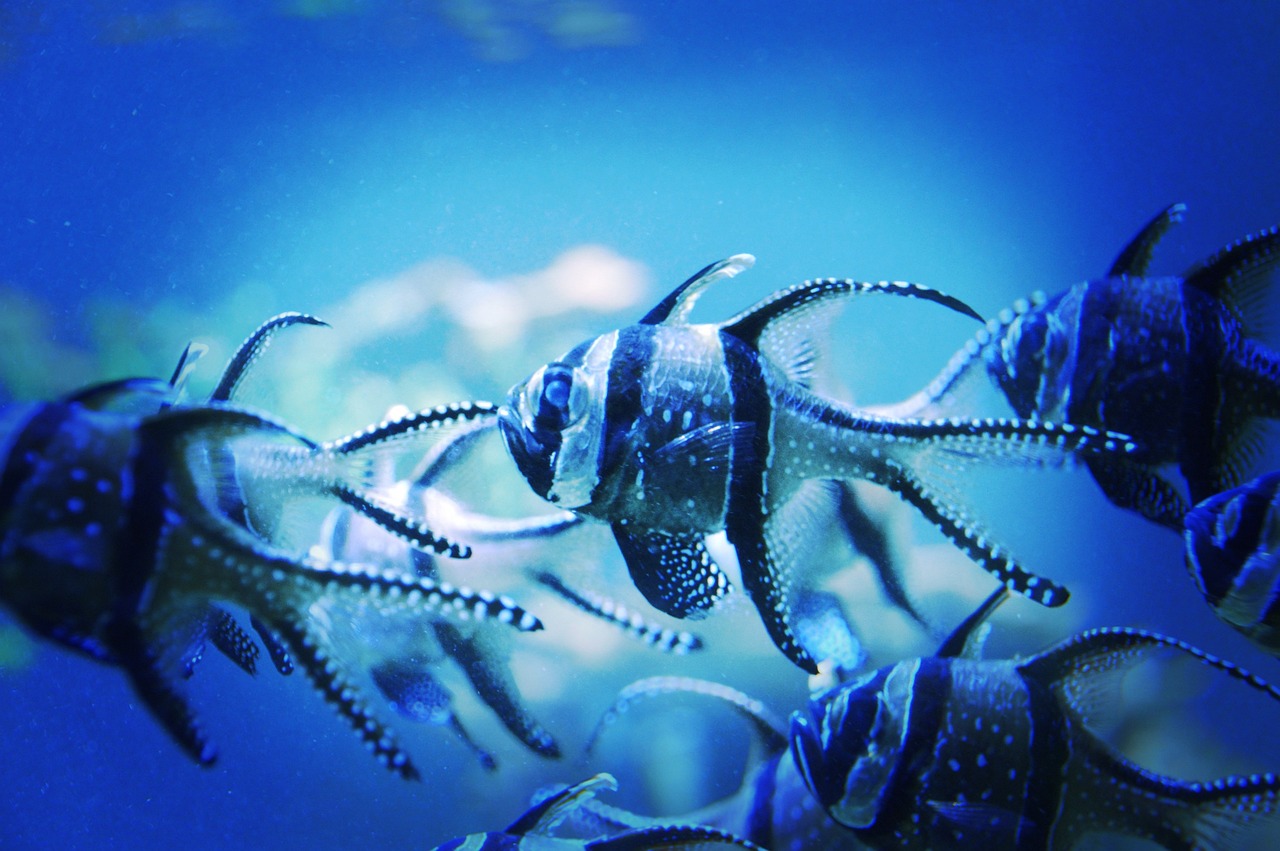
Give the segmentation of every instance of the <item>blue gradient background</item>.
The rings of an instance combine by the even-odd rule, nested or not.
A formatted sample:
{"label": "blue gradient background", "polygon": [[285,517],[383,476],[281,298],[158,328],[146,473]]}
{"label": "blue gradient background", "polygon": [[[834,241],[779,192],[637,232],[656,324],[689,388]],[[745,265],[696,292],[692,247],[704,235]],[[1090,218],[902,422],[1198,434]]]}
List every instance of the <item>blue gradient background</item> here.
{"label": "blue gradient background", "polygon": [[[652,269],[656,295],[709,261],[744,250],[760,258],[750,275],[709,295],[700,316],[720,317],[777,287],[820,275],[907,279],[948,290],[988,315],[1036,288],[1055,290],[1104,271],[1125,240],[1165,204],[1188,201],[1189,217],[1161,246],[1155,269],[1175,273],[1234,239],[1280,221],[1280,11],[1263,2],[883,3],[618,3],[637,23],[633,44],[566,49],[527,25],[525,55],[494,63],[424,3],[332,3],[332,14],[297,17],[272,4],[187,4],[223,22],[211,31],[175,26],[143,41],[109,37],[122,11],[172,21],[173,3],[5,3],[0,9],[0,284],[25,292],[55,319],[48,333],[76,348],[104,298],[141,315],[160,302],[181,307],[194,323],[233,286],[260,286],[261,315],[333,302],[359,282],[392,274],[426,258],[449,254],[492,276],[539,268],[570,246],[600,242]],[[481,773],[435,730],[410,738],[420,762],[435,765],[423,785],[402,784],[378,770],[299,678],[246,681],[224,664],[195,679],[196,702],[223,755],[212,772],[187,764],[136,702],[119,674],[42,645],[33,666],[0,673],[0,847],[427,847],[454,834],[506,824],[533,791]],[[1275,664],[1214,620],[1185,577],[1177,539],[1115,514],[1077,522],[1065,502],[1061,516],[1019,515],[1017,526],[1051,552],[1038,569],[1115,591],[1086,620],[1166,629],[1276,677]],[[843,380],[862,400],[889,401],[920,387],[970,331],[952,318],[932,332],[914,308],[860,306],[835,343]],[[1206,722],[1230,753],[1248,754],[1256,737],[1274,738],[1280,707],[1261,706],[1248,725],[1215,717]],[[783,662],[768,675],[788,679],[775,708],[790,710],[804,686]],[[496,395],[537,365],[525,361],[477,391]],[[586,777],[582,763],[536,767],[549,781]],[[14,365],[28,356],[19,340],[5,340],[0,356]],[[1262,768],[1280,769],[1278,754],[1256,754]],[[533,760],[508,746],[507,763]],[[248,328],[215,329],[237,340]]]}

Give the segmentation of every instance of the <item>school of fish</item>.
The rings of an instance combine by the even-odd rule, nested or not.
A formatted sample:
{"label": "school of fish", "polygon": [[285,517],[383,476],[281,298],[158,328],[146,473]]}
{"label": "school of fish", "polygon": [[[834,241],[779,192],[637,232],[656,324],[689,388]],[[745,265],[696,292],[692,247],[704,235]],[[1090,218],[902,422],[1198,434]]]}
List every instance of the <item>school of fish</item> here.
{"label": "school of fish", "polygon": [[[207,766],[217,758],[185,689],[210,645],[252,675],[264,650],[280,675],[299,669],[383,766],[409,780],[424,773],[373,706],[380,702],[402,719],[449,729],[488,771],[501,770],[493,751],[475,738],[442,674],[455,667],[483,706],[530,752],[555,760],[567,744],[537,717],[511,668],[523,634],[585,616],[664,654],[703,653],[704,640],[678,623],[709,617],[734,591],[730,561],[769,641],[809,678],[811,699],[784,724],[751,697],[716,683],[677,677],[641,681],[620,696],[606,723],[639,698],[688,693],[728,704],[757,730],[761,751],[735,796],[677,817],[652,819],[595,801],[617,782],[605,771],[539,798],[506,828],[447,841],[439,849],[1072,848],[1097,835],[1128,836],[1170,849],[1227,848],[1280,824],[1280,779],[1273,772],[1204,781],[1163,775],[1140,765],[1102,736],[1126,673],[1156,656],[1186,656],[1250,692],[1280,701],[1280,691],[1260,676],[1173,637],[1126,626],[1089,630],[1017,659],[982,658],[991,613],[1012,593],[1053,609],[1069,603],[1069,588],[1016,555],[964,484],[984,468],[1024,472],[1085,467],[1107,501],[1183,537],[1186,570],[1216,616],[1272,655],[1280,655],[1280,479],[1267,429],[1280,417],[1280,352],[1266,342],[1265,299],[1280,266],[1280,227],[1249,235],[1177,276],[1149,277],[1155,246],[1186,211],[1178,203],[1160,212],[1121,250],[1103,277],[1024,299],[987,321],[960,299],[919,283],[821,278],[779,290],[722,322],[690,322],[698,297],[755,264],[745,253],[709,265],[675,288],[635,323],[588,338],[514,384],[502,404],[476,400],[389,413],[384,420],[335,440],[319,441],[238,397],[277,331],[327,323],[301,312],[271,317],[238,347],[207,399],[185,398],[202,349],[189,345],[169,379],[129,378],[72,390],[57,400],[0,407],[0,603],[34,634],[120,669],[142,703],[190,759]],[[870,487],[888,491],[994,579],[993,592],[929,654],[870,670],[850,613],[863,602],[831,593],[821,548],[835,536],[866,556],[886,600],[911,622],[930,628],[907,590],[885,526],[865,500]],[[862,407],[821,392],[815,379],[835,310],[863,295],[901,295],[981,324],[929,385],[893,405]],[[546,511],[523,517],[492,515],[442,486],[484,441],[496,441]],[[584,528],[606,524],[631,583],[655,612],[628,611],[602,575],[569,562]],[[537,614],[506,595],[448,582],[451,561],[470,560],[555,604]],[[974,388],[992,389],[1008,410],[975,410]]]}

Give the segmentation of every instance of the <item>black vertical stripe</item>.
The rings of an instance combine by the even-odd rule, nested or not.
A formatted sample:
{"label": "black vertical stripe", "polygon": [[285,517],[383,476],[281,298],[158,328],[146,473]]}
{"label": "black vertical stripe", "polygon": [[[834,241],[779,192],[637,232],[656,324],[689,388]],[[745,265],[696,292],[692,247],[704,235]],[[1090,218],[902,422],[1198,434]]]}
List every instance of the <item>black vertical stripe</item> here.
{"label": "black vertical stripe", "polygon": [[745,827],[746,833],[745,838],[765,848],[773,847],[774,804],[777,793],[777,773],[781,757],[774,756],[760,768],[754,780],[752,798]]}
{"label": "black vertical stripe", "polygon": [[607,500],[613,491],[612,474],[631,465],[626,455],[634,450],[630,443],[637,422],[643,417],[643,394],[646,381],[650,380],[650,367],[654,358],[655,330],[652,326],[634,325],[619,330],[608,369],[604,418],[604,437],[597,478],[591,496],[592,504],[599,498]]}
{"label": "black vertical stripe", "polygon": [[1191,503],[1196,504],[1217,492],[1222,485],[1221,474],[1233,441],[1239,434],[1242,423],[1225,409],[1222,371],[1227,355],[1220,321],[1222,309],[1217,302],[1184,285],[1180,289],[1185,346],[1185,371],[1178,462],[1187,483]]}
{"label": "black vertical stripe", "polygon": [[925,775],[935,769],[936,752],[946,709],[952,693],[952,660],[933,657],[919,659],[919,666],[911,685],[911,705],[906,721],[906,736],[887,782],[880,811],[874,824],[859,835],[865,835],[877,847],[895,844],[894,834],[899,831],[910,831],[918,829],[911,821],[913,814],[920,812],[922,786]]}
{"label": "black vertical stripe", "polygon": [[[731,541],[763,540],[765,515],[764,482],[772,435],[773,407],[758,357],[734,338],[721,336],[724,365],[728,375],[731,400],[731,424],[750,423],[754,425],[749,456],[737,451],[732,455],[729,473],[729,492],[726,522],[726,530]],[[741,442],[734,449],[740,449]]]}
{"label": "black vertical stripe", "polygon": [[767,510],[765,484],[773,436],[774,403],[757,354],[736,338],[722,333],[720,337],[731,398],[730,423],[736,426],[752,424],[751,441],[747,453],[736,443],[730,460],[724,531],[738,556],[743,584],[757,609],[772,641],[791,661],[810,673],[817,673],[817,664],[795,638],[787,622],[786,578],[779,576],[769,558],[766,531]]}
{"label": "black vertical stripe", "polygon": [[113,618],[121,623],[136,619],[139,602],[147,583],[156,571],[160,537],[165,522],[167,477],[166,454],[173,446],[166,437],[148,429],[144,423],[136,432],[133,455],[128,466],[128,477],[133,485],[128,493],[122,480],[121,487],[125,516],[109,568],[116,581]]}
{"label": "black vertical stripe", "polygon": [[1021,679],[1027,689],[1030,739],[1028,772],[1022,826],[1018,839],[1018,849],[1042,849],[1047,847],[1060,810],[1064,784],[1064,774],[1070,751],[1066,719],[1048,686],[1020,672]]}

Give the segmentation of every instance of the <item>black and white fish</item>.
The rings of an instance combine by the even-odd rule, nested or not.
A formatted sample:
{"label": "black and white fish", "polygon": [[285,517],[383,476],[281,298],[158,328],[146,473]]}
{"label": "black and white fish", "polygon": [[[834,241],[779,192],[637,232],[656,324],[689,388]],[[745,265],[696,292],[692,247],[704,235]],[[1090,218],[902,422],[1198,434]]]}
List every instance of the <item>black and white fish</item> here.
{"label": "black and white fish", "polygon": [[497,770],[497,762],[491,754],[475,742],[454,711],[452,692],[433,674],[433,664],[407,659],[389,659],[371,669],[371,676],[377,688],[387,699],[392,708],[402,716],[411,720],[445,727],[453,731],[472,752],[487,771]]}
{"label": "black and white fish", "polygon": [[791,575],[803,563],[805,546],[822,536],[811,528],[815,501],[830,499],[829,480],[869,480],[889,488],[919,510],[951,540],[1007,586],[1047,606],[1061,605],[1069,594],[1061,585],[1026,572],[1010,552],[975,523],[957,476],[965,469],[994,459],[1007,466],[1037,467],[1062,464],[1079,452],[1128,457],[1139,450],[1127,437],[1086,426],[1001,419],[896,420],[871,415],[815,394],[809,387],[817,354],[812,339],[840,301],[861,293],[890,293],[923,298],[976,317],[972,310],[955,299],[919,285],[824,279],[781,290],[725,323],[689,324],[688,317],[696,299],[712,283],[735,275],[755,262],[749,255],[738,255],[707,267],[675,289],[637,323],[585,342],[514,387],[499,417],[509,452],[535,493],[558,506],[610,524],[635,584],[652,605],[677,618],[703,615],[729,590],[729,580],[707,553],[704,537],[723,529],[738,558],[743,582],[774,643],[792,662],[813,673],[816,665],[787,624]]}
{"label": "black and white fish", "polygon": [[[791,744],[787,727],[761,701],[725,684],[685,677],[648,677],[625,687],[601,718],[589,738],[586,750],[589,756],[602,733],[641,702],[676,695],[714,699],[747,721],[755,735],[756,765],[746,772],[739,792],[679,817],[681,823],[719,828],[775,851],[807,851],[814,848],[855,851],[869,847],[847,828],[830,817],[814,797],[789,750]],[[939,653],[975,655],[989,628],[987,619],[1007,596],[1006,589],[997,589],[943,641]],[[582,806],[614,829],[641,827],[651,819],[588,802]],[[819,678],[810,678],[811,693],[819,685],[818,694],[835,690],[820,686]],[[844,667],[834,672],[839,683],[841,676],[858,673]]]}
{"label": "black and white fish", "polygon": [[[987,323],[927,389],[885,413],[929,417],[953,411],[968,376],[984,370],[999,387],[1018,416],[1064,421],[1127,433],[1146,450],[1142,459],[1096,455],[1086,461],[1109,500],[1179,532],[1187,507],[1242,483],[1259,450],[1259,421],[1280,419],[1280,353],[1258,340],[1263,291],[1274,282],[1280,251],[1280,227],[1247,236],[1178,276],[1147,277],[1153,250],[1164,233],[1184,216],[1185,206],[1176,203],[1160,213],[1124,248],[1103,278],[1082,282],[1054,296],[1022,300]],[[1183,481],[1168,477],[1160,467],[1176,464]]]}
{"label": "black and white fish", "polygon": [[719,851],[730,849],[751,849],[763,851],[758,845],[717,829],[679,824],[655,824],[633,828],[623,828],[600,835],[584,837],[556,836],[557,829],[567,822],[571,822],[575,813],[589,803],[599,791],[616,789],[616,780],[606,772],[548,796],[531,807],[504,830],[470,835],[449,841],[435,847],[432,851],[655,851],[660,848],[675,851]]}
{"label": "black and white fish", "polygon": [[1268,652],[1280,656],[1280,472],[1273,472],[1201,502],[1186,515],[1184,534],[1188,567],[1201,592],[1218,616]]}
{"label": "black and white fish", "polygon": [[[446,425],[494,414],[488,405],[463,405],[424,411],[319,445],[269,416],[221,402],[174,406],[174,384],[156,379],[129,379],[89,387],[53,402],[4,411],[7,429],[0,437],[0,600],[33,632],[123,669],[141,700],[190,757],[208,766],[217,756],[189,708],[182,684],[208,635],[243,667],[251,665],[251,638],[219,621],[218,608],[225,604],[247,610],[284,643],[306,675],[384,764],[404,777],[418,777],[417,769],[389,731],[365,706],[322,625],[311,620],[312,608],[327,601],[356,599],[389,615],[495,620],[520,630],[538,630],[542,623],[508,599],[394,571],[320,560],[277,545],[264,531],[272,505],[307,499],[347,505],[418,546],[462,557],[466,551],[365,491],[350,472],[367,458]],[[251,509],[248,515],[229,509],[229,501]]]}
{"label": "black and white fish", "polygon": [[1083,633],[1028,659],[983,661],[953,656],[919,658],[884,667],[812,701],[808,711],[791,716],[791,752],[811,791],[828,814],[868,846],[879,848],[1069,849],[1094,832],[1137,837],[1171,849],[1229,849],[1251,825],[1276,820],[1280,779],[1271,773],[1196,783],[1159,775],[1135,764],[1093,732],[1108,707],[1117,705],[1121,675],[1157,652],[1171,649],[1190,656],[1280,700],[1280,692],[1247,671],[1175,639],[1135,629],[1112,628]]}
{"label": "black and white fish", "polygon": [[[570,585],[550,569],[529,567],[576,545],[572,536],[580,533],[581,519],[565,511],[526,517],[496,517],[475,511],[451,494],[446,480],[469,464],[468,456],[492,430],[494,418],[476,420],[431,448],[406,480],[394,481],[389,466],[370,471],[364,480],[397,505],[413,505],[415,516],[427,517],[431,528],[451,539],[468,541],[473,550],[466,569],[506,572],[509,577],[528,577],[560,598],[653,648],[682,655],[702,647],[698,636],[652,624],[611,599]],[[511,642],[508,630],[500,624],[479,621],[464,625],[440,618],[410,629],[397,622],[388,628],[381,617],[366,618],[357,614],[343,619],[352,620],[359,635],[360,655],[378,660],[370,663],[375,687],[404,714],[409,689],[435,701],[432,719],[420,713],[410,717],[451,727],[468,743],[472,741],[453,712],[451,696],[437,676],[449,662],[465,675],[475,693],[525,746],[541,756],[556,758],[562,753],[554,736],[537,718],[520,691],[510,668]],[[345,505],[328,513],[312,552],[323,559],[365,563],[410,572],[437,582],[442,581],[440,558],[386,534],[383,528]],[[493,758],[473,744],[471,746],[487,767]],[[407,413],[407,409],[393,409],[388,419]]]}

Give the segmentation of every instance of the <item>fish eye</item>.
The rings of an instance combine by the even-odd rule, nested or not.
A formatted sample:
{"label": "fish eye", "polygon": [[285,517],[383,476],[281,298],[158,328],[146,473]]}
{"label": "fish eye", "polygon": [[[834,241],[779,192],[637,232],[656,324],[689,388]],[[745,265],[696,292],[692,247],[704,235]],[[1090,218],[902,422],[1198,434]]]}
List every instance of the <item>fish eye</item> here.
{"label": "fish eye", "polygon": [[584,381],[576,380],[575,370],[567,364],[554,363],[547,365],[529,387],[530,395],[529,400],[535,427],[552,431],[560,431],[577,421],[586,413],[586,389]]}

